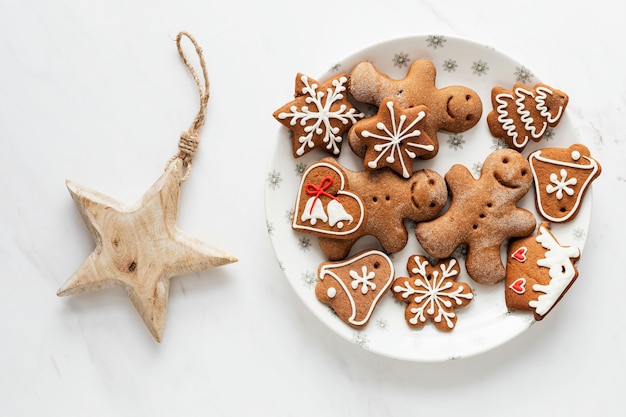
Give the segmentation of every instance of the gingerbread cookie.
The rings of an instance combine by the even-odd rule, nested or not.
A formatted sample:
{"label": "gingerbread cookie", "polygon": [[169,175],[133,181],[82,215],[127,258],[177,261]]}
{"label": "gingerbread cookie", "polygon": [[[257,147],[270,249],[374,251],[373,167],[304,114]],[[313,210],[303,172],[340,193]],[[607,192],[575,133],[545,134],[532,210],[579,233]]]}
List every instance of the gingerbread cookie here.
{"label": "gingerbread cookie", "polygon": [[561,246],[550,230],[548,222],[543,222],[539,227],[537,235],[521,239],[512,240],[509,245],[506,275],[505,300],[507,307],[511,310],[533,311],[536,320],[542,320],[562,298],[577,278],[578,274],[575,264],[580,256],[579,248]]}
{"label": "gingerbread cookie", "polygon": [[390,286],[394,277],[394,267],[388,256],[381,252],[374,250],[368,250],[355,255],[349,259],[338,262],[323,262],[318,269],[318,281],[315,288],[315,294],[319,301],[330,306],[343,321],[354,328],[362,328],[367,325],[376,306]]}
{"label": "gingerbread cookie", "polygon": [[320,84],[315,80],[299,73],[296,78],[294,99],[276,110],[273,115],[281,124],[291,130],[293,145],[293,158],[299,158],[317,147],[333,155],[339,155],[343,139],[342,135],[359,119],[365,115],[352,106],[348,99],[346,88],[348,79],[345,74],[340,74]]}
{"label": "gingerbread cookie", "polygon": [[591,184],[601,173],[601,165],[590,156],[589,148],[581,144],[575,144],[565,148],[548,148],[540,149],[532,153],[528,157],[535,183],[536,203],[537,210],[544,218],[553,222],[566,222],[572,220],[577,215],[583,199]]}
{"label": "gingerbread cookie", "polygon": [[491,99],[493,110],[487,116],[488,127],[492,135],[505,141],[509,147],[521,152],[526,146],[529,140],[540,141],[545,134],[548,127],[553,127],[558,124],[568,103],[568,96],[563,92],[540,82],[532,88],[516,82],[512,90],[508,90],[502,87],[493,87],[491,94]]}
{"label": "gingerbread cookie", "polygon": [[367,219],[367,214],[364,202],[359,196],[350,191],[349,179],[345,170],[331,158],[310,165],[303,173],[299,190],[296,199],[296,204],[292,224],[294,230],[310,233],[318,236],[349,237],[355,238],[362,235]]}
{"label": "gingerbread cookie", "polygon": [[536,223],[534,215],[527,210],[517,207],[516,203],[527,193],[533,183],[529,164],[519,152],[509,149],[502,149],[493,152],[486,157],[481,170],[480,178],[476,179],[465,166],[456,164],[446,173],[445,179],[451,194],[450,208],[437,219],[418,224],[415,231],[418,240],[424,250],[430,255],[437,258],[448,258],[457,247],[463,244],[467,244],[466,269],[471,278],[482,284],[495,284],[505,278],[505,268],[501,260],[500,249],[502,243],[508,238],[528,236],[535,229]]}
{"label": "gingerbread cookie", "polygon": [[[436,87],[436,69],[433,63],[427,59],[419,59],[412,63],[403,79],[396,80],[377,70],[371,62],[361,62],[351,70],[348,89],[355,99],[362,102],[380,106],[384,98],[392,98],[405,108],[423,105],[428,107],[423,132],[434,140],[434,149],[420,156],[423,160],[434,157],[437,153],[439,148],[437,136],[437,131],[442,130],[454,133],[464,132],[475,126],[482,116],[482,103],[480,98],[474,90],[464,86],[448,86],[441,88]],[[350,146],[357,155],[361,156],[365,155],[365,147],[358,137],[351,135],[348,139]]]}
{"label": "gingerbread cookie", "polygon": [[[419,222],[432,219],[442,210],[447,201],[447,189],[443,178],[437,173],[431,170],[422,170],[414,172],[410,178],[404,179],[389,169],[369,171],[351,171],[342,166],[330,156],[309,166],[302,180],[292,225],[295,231],[312,232],[318,236],[320,247],[327,257],[332,260],[345,258],[356,241],[366,235],[373,235],[387,253],[395,253],[404,248],[408,240],[408,233],[403,220]],[[353,220],[343,220],[342,232],[331,233],[312,231],[310,221],[302,222],[303,216],[308,217],[311,206],[316,205],[308,202],[317,195],[324,205],[332,199],[323,192],[335,195],[337,188],[325,187],[323,174],[312,177],[308,173],[317,171],[319,167],[331,168],[343,176],[342,195],[337,197],[344,208],[354,200],[361,201],[362,209],[352,211],[345,208]],[[344,219],[348,217],[342,212],[339,218]],[[360,211],[364,212],[362,216],[355,214]],[[301,197],[308,192],[306,199]]]}
{"label": "gingerbread cookie", "polygon": [[418,255],[412,255],[407,262],[407,269],[410,276],[395,278],[392,287],[393,294],[398,300],[409,303],[405,310],[405,320],[410,327],[418,329],[424,327],[427,321],[432,321],[437,329],[444,331],[452,331],[458,319],[455,308],[467,306],[473,298],[473,292],[467,283],[455,282],[460,272],[459,263],[453,258],[444,259],[431,266],[429,262],[425,257]]}
{"label": "gingerbread cookie", "polygon": [[426,106],[418,106],[404,109],[392,99],[386,98],[382,101],[376,116],[361,120],[352,126],[348,135],[361,142],[365,148],[364,165],[365,169],[378,169],[382,167],[388,167],[405,178],[409,178],[413,172],[413,160],[435,150],[434,141],[423,131],[427,110]]}

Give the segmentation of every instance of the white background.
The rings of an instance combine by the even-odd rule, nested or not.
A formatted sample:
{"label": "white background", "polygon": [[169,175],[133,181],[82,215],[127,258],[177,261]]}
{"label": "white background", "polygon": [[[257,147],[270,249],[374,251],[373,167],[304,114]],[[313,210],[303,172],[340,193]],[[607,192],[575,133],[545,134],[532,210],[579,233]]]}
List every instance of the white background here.
{"label": "white background", "polygon": [[[626,176],[624,130],[626,86],[624,71],[625,8],[619,2],[521,1],[312,1],[64,1],[0,0],[0,416],[185,416],[200,415],[345,416],[454,415],[619,415],[626,386],[623,249]],[[604,169],[593,187],[593,216],[577,283],[550,316],[505,345],[474,357],[442,363],[401,362],[372,354],[332,333],[300,303],[279,268],[269,243],[263,210],[266,170],[279,126],[271,115],[292,93],[295,73],[322,74],[336,61],[373,43],[416,34],[456,35],[487,44],[529,66],[541,79],[551,80],[570,95],[570,108],[586,124],[587,144]],[[63,183],[68,178],[130,203],[136,200],[161,174],[166,161],[175,153],[179,133],[187,128],[199,106],[194,84],[179,58],[173,40],[179,30],[189,30],[203,46],[212,82],[209,112],[190,179],[183,184],[179,228],[240,258],[238,263],[172,280],[164,341],[155,344],[123,290],[117,289],[59,299],[55,293],[95,246]]]}

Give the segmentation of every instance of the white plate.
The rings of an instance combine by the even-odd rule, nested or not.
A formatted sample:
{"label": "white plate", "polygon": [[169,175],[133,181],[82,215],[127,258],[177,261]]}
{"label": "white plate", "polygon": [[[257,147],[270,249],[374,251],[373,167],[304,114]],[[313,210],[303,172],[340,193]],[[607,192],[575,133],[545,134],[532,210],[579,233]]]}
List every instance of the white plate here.
{"label": "white plate", "polygon": [[[290,132],[285,127],[279,127],[274,155],[268,166],[265,197],[267,228],[277,259],[289,282],[306,307],[334,332],[364,349],[389,357],[414,361],[440,361],[471,356],[496,347],[520,334],[535,322],[531,313],[508,312],[505,305],[503,283],[492,286],[479,285],[467,276],[463,267],[459,281],[468,281],[475,294],[473,302],[458,311],[458,319],[455,329],[448,333],[438,331],[430,322],[421,330],[411,330],[403,319],[406,304],[397,302],[390,292],[383,297],[366,328],[357,331],[340,320],[329,307],[319,302],[314,295],[318,265],[326,260],[314,236],[292,231],[291,218],[302,173],[307,165],[328,155],[317,149],[298,159],[293,159]],[[415,161],[414,169],[430,168],[444,175],[453,164],[462,163],[477,175],[480,165],[487,155],[503,145],[490,134],[485,118],[491,109],[490,90],[497,85],[509,88],[517,81],[531,86],[540,81],[530,69],[489,47],[466,40],[447,36],[415,36],[390,41],[369,47],[335,64],[324,75],[306,74],[321,82],[338,73],[348,73],[360,61],[372,61],[378,69],[396,79],[403,78],[411,61],[428,57],[437,67],[436,87],[458,84],[470,87],[478,93],[483,103],[483,116],[479,123],[469,131],[459,134],[438,133],[440,151],[431,161]],[[592,196],[589,190],[577,217],[569,223],[552,225],[552,231],[562,245],[584,247],[590,221]],[[524,156],[540,147],[565,147],[572,143],[581,142],[572,113],[566,110],[559,124],[539,143],[531,142],[524,151]],[[397,276],[407,276],[406,263],[411,254],[424,254],[409,228],[409,243],[403,251],[392,255]],[[345,143],[339,161],[349,169],[362,170],[362,162]],[[532,189],[518,205],[536,213]],[[374,239],[366,237],[358,242],[351,254],[369,244],[379,247]],[[285,91],[283,98],[277,97],[277,108],[291,99],[292,91]],[[358,106],[368,117],[375,111],[371,106]],[[547,84],[568,91],[556,80],[545,80]]]}

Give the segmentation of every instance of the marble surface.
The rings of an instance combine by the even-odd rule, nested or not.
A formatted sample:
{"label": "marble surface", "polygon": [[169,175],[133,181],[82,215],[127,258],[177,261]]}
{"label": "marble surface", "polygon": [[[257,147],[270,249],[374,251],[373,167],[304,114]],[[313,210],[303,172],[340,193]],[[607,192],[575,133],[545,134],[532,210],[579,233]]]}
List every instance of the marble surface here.
{"label": "marble surface", "polygon": [[[333,416],[479,413],[483,415],[617,415],[626,383],[624,294],[626,285],[621,268],[615,266],[626,230],[622,214],[626,193],[625,143],[621,126],[626,106],[626,78],[623,74],[624,5],[606,0],[583,3],[532,1],[522,3],[446,1],[319,1],[308,5],[282,0],[268,2],[110,1],[105,2],[0,0],[0,328],[0,414],[10,416],[133,416],[214,415]],[[334,62],[366,46],[397,37],[419,34],[438,34],[464,37],[489,45],[527,64],[542,80],[552,80],[571,97],[569,110],[582,121],[587,144],[604,169],[593,189],[593,216],[577,283],[549,317],[502,346],[471,358],[437,363],[414,363],[378,356],[340,338],[304,308],[285,279],[269,243],[263,207],[267,167],[279,125],[270,115],[291,92],[295,73],[322,74]],[[190,178],[183,184],[179,228],[240,258],[238,263],[172,279],[163,343],[155,343],[123,290],[117,288],[69,298],[58,298],[55,293],[95,247],[67,191],[67,178],[131,203],[157,179],[175,149],[179,133],[187,128],[198,108],[195,85],[179,60],[173,39],[179,30],[189,30],[203,46],[212,84],[208,116]]]}

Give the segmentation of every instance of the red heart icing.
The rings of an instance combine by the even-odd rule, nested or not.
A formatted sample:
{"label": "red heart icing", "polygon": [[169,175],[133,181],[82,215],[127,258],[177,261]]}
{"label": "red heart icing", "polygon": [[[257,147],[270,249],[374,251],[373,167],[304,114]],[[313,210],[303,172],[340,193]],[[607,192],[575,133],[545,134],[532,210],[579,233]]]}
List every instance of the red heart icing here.
{"label": "red heart icing", "polygon": [[521,247],[515,251],[511,256],[513,258],[519,261],[520,262],[524,262],[527,258],[526,259],[527,248],[525,247]]}
{"label": "red heart icing", "polygon": [[525,293],[525,289],[526,279],[524,278],[519,278],[513,282],[509,287],[512,290],[518,294],[523,294]]}

